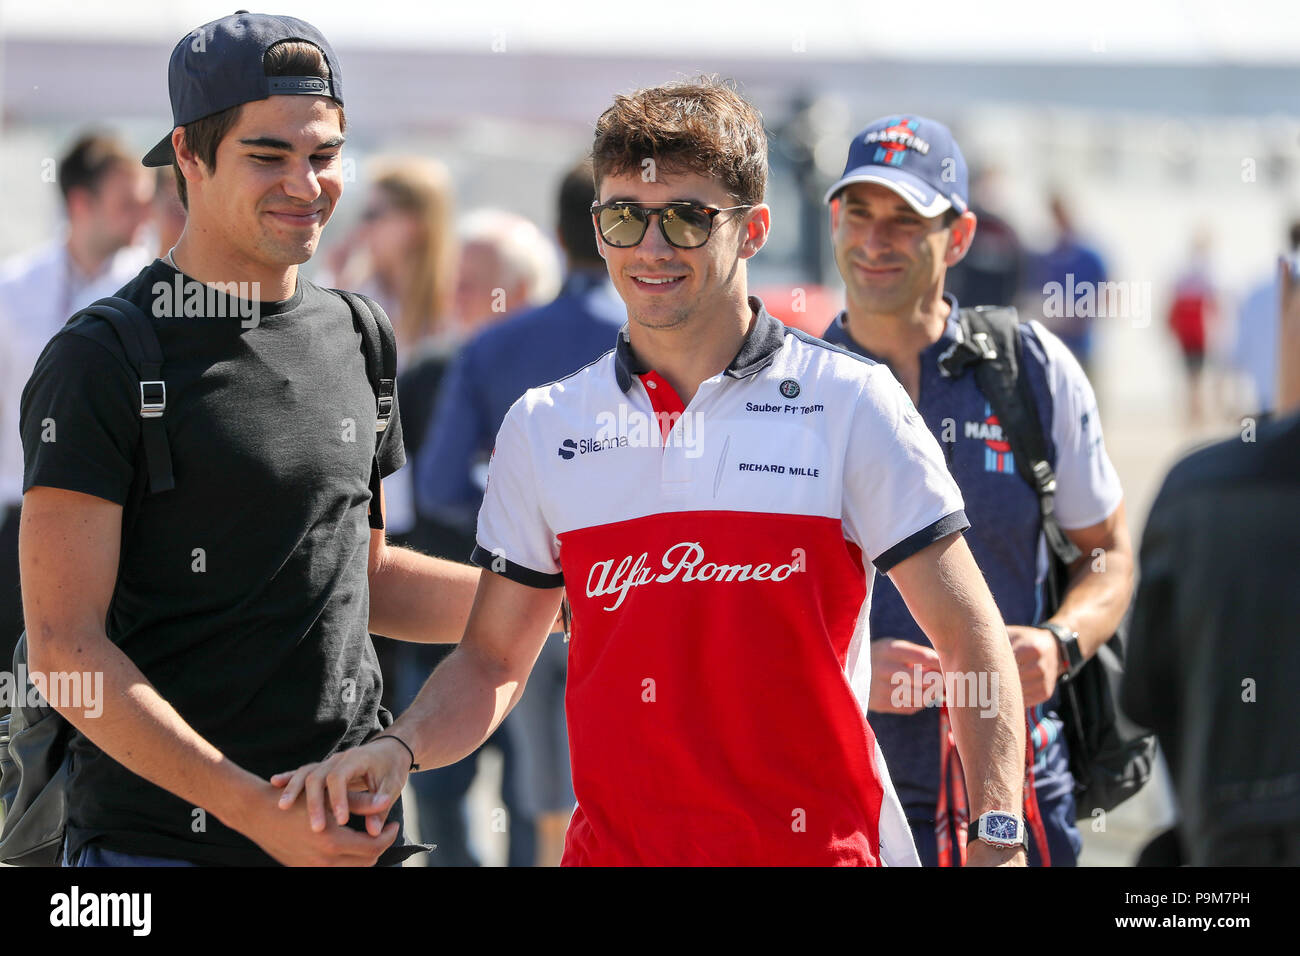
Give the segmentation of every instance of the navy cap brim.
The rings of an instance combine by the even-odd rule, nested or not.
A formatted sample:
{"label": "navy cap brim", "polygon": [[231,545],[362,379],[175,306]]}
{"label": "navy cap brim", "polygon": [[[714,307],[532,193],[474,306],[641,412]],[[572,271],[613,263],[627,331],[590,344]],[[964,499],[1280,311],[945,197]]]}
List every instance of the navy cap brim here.
{"label": "navy cap brim", "polygon": [[930,218],[941,214],[954,206],[950,199],[907,171],[886,165],[869,164],[847,172],[825,193],[824,202],[828,203],[843,187],[857,183],[876,183],[890,189],[906,201],[921,216]]}
{"label": "navy cap brim", "polygon": [[174,153],[171,142],[172,130],[146,154],[141,162],[144,167],[153,167],[170,166],[174,159]]}

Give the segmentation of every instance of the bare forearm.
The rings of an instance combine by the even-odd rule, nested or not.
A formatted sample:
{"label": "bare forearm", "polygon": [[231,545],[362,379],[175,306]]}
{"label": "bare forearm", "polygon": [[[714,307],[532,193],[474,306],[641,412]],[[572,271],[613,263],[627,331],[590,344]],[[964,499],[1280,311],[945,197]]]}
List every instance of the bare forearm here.
{"label": "bare forearm", "polygon": [[476,750],[492,733],[509,712],[523,691],[523,680],[511,678],[484,660],[480,654],[465,644],[456,649],[435,669],[408,710],[388,729],[411,747],[421,768],[430,769],[454,763]]}
{"label": "bare forearm", "polygon": [[972,818],[989,809],[1019,810],[1022,796],[1025,752],[1025,722],[1022,691],[1007,631],[996,605],[964,541],[958,535],[935,543],[895,568],[890,574],[914,617],[938,652],[946,686],[954,692],[945,694],[957,747],[964,766]]}
{"label": "bare forearm", "polygon": [[[36,641],[30,652],[30,671],[45,674],[83,674],[82,701],[59,701],[58,712],[105,753],[131,771],[238,829],[239,811],[248,796],[267,783],[236,764],[194,730],[156,690],[136,666],[102,631],[60,637],[59,643]],[[97,700],[91,701],[85,690],[85,675],[90,675]]]}
{"label": "bare forearm", "polygon": [[1071,575],[1070,583],[1060,607],[1049,619],[1079,633],[1079,645],[1085,658],[1090,657],[1116,632],[1127,610],[1132,594],[1134,580],[1133,557],[1127,549],[1112,549],[1095,556],[1086,553]]}
{"label": "bare forearm", "polygon": [[965,623],[969,636],[954,642],[950,654],[940,653],[944,673],[957,675],[950,686],[955,688],[964,675],[975,675],[963,685],[977,692],[948,703],[956,744],[964,766],[972,819],[990,809],[1018,811],[1021,806],[1024,774],[1025,726],[1023,699],[1017,668],[1002,621],[990,597],[989,607],[979,608]]}
{"label": "bare forearm", "polygon": [[400,640],[425,643],[458,643],[464,632],[481,572],[478,568],[424,555],[406,548],[385,547],[382,561],[370,577],[370,612],[369,623],[371,632]]}

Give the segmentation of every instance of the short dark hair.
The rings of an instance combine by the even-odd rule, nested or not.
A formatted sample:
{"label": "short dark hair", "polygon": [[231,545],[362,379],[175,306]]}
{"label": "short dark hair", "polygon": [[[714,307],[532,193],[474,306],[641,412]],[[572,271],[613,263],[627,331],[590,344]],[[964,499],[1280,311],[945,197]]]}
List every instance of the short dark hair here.
{"label": "short dark hair", "polygon": [[955,207],[951,207],[943,213],[943,227],[948,228],[962,215]]}
{"label": "short dark hair", "polygon": [[97,192],[104,178],[120,164],[132,164],[135,160],[133,156],[116,136],[102,132],[90,132],[78,138],[59,162],[57,170],[57,181],[66,205],[70,194],[75,189],[86,189],[93,194]]}
{"label": "short dark hair", "polygon": [[558,230],[560,242],[571,262],[588,265],[603,264],[596,242],[590,208],[596,197],[593,170],[590,160],[584,159],[567,172],[561,183],[558,199]]}
{"label": "short dark hair", "polygon": [[[313,76],[328,80],[330,76],[328,64],[321,50],[311,42],[299,40],[284,40],[270,47],[264,58],[264,71],[267,76]],[[221,141],[237,122],[243,109],[241,104],[184,125],[185,143],[209,169],[215,171],[217,150]],[[187,186],[178,162],[173,158],[172,167],[176,178],[178,195],[183,206],[188,209]],[[339,104],[340,131],[345,131],[346,125],[342,104]]]}
{"label": "short dark hair", "polygon": [[592,157],[596,188],[607,174],[643,173],[646,158],[667,172],[690,172],[721,178],[728,192],[744,205],[763,203],[768,172],[767,139],[761,114],[735,90],[734,86],[714,75],[703,75],[692,81],[669,84],[615,97],[614,103],[597,119]]}

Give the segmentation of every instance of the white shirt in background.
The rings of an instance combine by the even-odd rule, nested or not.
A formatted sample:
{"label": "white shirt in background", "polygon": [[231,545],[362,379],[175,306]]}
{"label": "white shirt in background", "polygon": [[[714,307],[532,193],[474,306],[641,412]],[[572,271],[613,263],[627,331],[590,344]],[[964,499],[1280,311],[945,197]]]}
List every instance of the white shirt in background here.
{"label": "white shirt in background", "polygon": [[95,277],[85,277],[72,263],[63,238],[0,263],[0,504],[7,507],[21,503],[23,479],[23,452],[19,431],[19,408],[22,392],[45,345],[75,311],[104,296],[113,294],[153,261],[153,256],[142,246],[123,247]]}

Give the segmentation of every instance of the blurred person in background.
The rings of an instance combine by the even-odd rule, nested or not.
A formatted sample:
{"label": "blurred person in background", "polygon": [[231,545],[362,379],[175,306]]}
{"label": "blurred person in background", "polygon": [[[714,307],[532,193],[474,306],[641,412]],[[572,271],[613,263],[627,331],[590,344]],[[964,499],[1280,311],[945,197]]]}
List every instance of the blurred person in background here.
{"label": "blurred person in background", "polygon": [[1140,582],[1132,623],[1120,704],[1130,717],[1155,731],[1167,760],[1182,815],[1176,831],[1178,860],[1170,858],[1167,835],[1158,836],[1144,856],[1164,843],[1159,862],[1199,865],[1300,865],[1300,749],[1294,741],[1300,714],[1295,688],[1300,682],[1300,645],[1294,637],[1300,615],[1300,511],[1300,283],[1291,260],[1279,263],[1280,323],[1274,342],[1279,359],[1276,420],[1189,455],[1171,469],[1150,512],[1140,551]]}
{"label": "blurred person in background", "polygon": [[[597,249],[590,210],[595,195],[591,165],[585,161],[569,170],[559,187],[557,239],[564,253],[566,275],[558,296],[551,302],[484,329],[468,342],[448,371],[446,387],[416,468],[420,510],[460,529],[472,542],[476,517],[482,502],[486,470],[498,430],[510,406],[526,389],[560,379],[612,349],[627,311],[609,281],[608,270]],[[559,865],[565,830],[574,803],[564,711],[567,647],[562,633],[551,633],[543,647],[524,694],[507,720],[525,744],[520,751],[526,779],[525,796],[538,821],[538,865]]]}
{"label": "blurred person in background", "polygon": [[[356,288],[378,301],[391,318],[398,347],[397,392],[403,420],[403,443],[408,464],[415,461],[444,369],[455,343],[450,311],[458,261],[451,176],[440,162],[425,157],[398,156],[377,159],[369,169],[370,185],[358,225],[332,253],[329,281]],[[389,541],[437,557],[463,561],[469,550],[452,529],[418,518],[413,505],[411,466],[383,478]],[[372,635],[384,680],[383,707],[400,712],[415,694],[406,685],[426,674],[445,655],[440,645],[416,645]],[[456,841],[434,840],[435,814],[418,802],[414,828],[439,846],[430,859],[456,855]]]}
{"label": "blurred person in background", "polygon": [[356,235],[369,271],[368,284],[393,312],[395,332],[409,349],[407,367],[415,362],[419,351],[454,339],[451,306],[457,275],[458,256],[453,191],[449,173],[441,162],[424,157],[391,157],[374,162],[372,183]]}
{"label": "blurred person in background", "polygon": [[153,244],[157,258],[164,258],[178,242],[186,224],[187,212],[180,198],[175,176],[171,168],[161,167],[156,170],[155,188],[151,212],[151,226],[154,238]]}
{"label": "blurred person in background", "polygon": [[971,176],[971,208],[979,224],[968,252],[945,276],[945,287],[957,300],[993,306],[1012,306],[1020,294],[1024,277],[1024,254],[1022,244],[1014,228],[997,212],[1003,205],[1000,169],[988,167]]}
{"label": "blurred person in background", "polygon": [[[1073,866],[1082,847],[1057,688],[1061,676],[1075,672],[1115,632],[1132,596],[1132,558],[1119,480],[1104,447],[1094,393],[1079,364],[1061,340],[1033,320],[1018,323],[1019,360],[1036,402],[1056,480],[1055,512],[1066,535],[1081,551],[1059,609],[1043,615],[1047,565],[1039,498],[1012,463],[1009,443],[970,369],[945,366],[962,341],[958,300],[945,289],[946,270],[966,254],[979,221],[968,207],[966,165],[947,127],[923,117],[895,116],[872,123],[853,141],[844,174],[828,192],[832,241],[848,304],[823,335],[827,341],[888,366],[907,391],[928,428],[940,442],[972,523],[965,537],[1005,619],[1022,686],[1030,743],[1024,813],[1031,829],[1029,865]],[[941,673],[940,658],[892,581],[881,575],[870,608],[871,658],[870,717],[924,866],[964,864],[966,835],[959,823],[965,798],[961,765],[938,706],[919,706],[914,696],[896,694],[899,687],[916,686],[918,674]],[[1105,555],[1103,574],[1089,571],[1098,553]]]}
{"label": "blurred person in background", "polygon": [[[1281,295],[1277,272],[1273,271],[1268,277],[1251,288],[1244,297],[1239,307],[1230,356],[1231,365],[1246,379],[1250,394],[1245,403],[1245,411],[1258,416],[1266,416],[1272,413],[1276,399],[1278,317]],[[1294,219],[1288,228],[1288,256],[1293,263],[1300,262],[1300,219]]]}
{"label": "blurred person in background", "polygon": [[[1095,295],[1103,288],[1102,284],[1107,281],[1107,271],[1100,253],[1079,235],[1066,196],[1055,192],[1049,196],[1048,205],[1056,235],[1052,246],[1046,252],[1030,255],[1028,264],[1026,296],[1031,314],[1065,343],[1086,373],[1090,373],[1093,344],[1094,309],[1074,309],[1076,295],[1072,291],[1090,287]],[[1051,283],[1059,283],[1066,293],[1064,315],[1055,315],[1055,310],[1047,307]]]}
{"label": "blurred person in background", "polygon": [[460,228],[461,258],[454,295],[454,313],[457,330],[463,339],[467,339],[484,326],[501,320],[506,314],[550,300],[558,291],[560,263],[553,247],[533,222],[513,213],[495,209],[480,209],[467,214]]}
{"label": "blurred person in background", "polygon": [[1217,329],[1219,317],[1218,293],[1211,274],[1210,261],[1211,240],[1208,233],[1202,230],[1193,237],[1187,261],[1173,282],[1167,321],[1180,349],[1186,375],[1189,420],[1194,426],[1204,422],[1206,415],[1204,371],[1211,342]]}
{"label": "blurred person in background", "polygon": [[[419,157],[396,157],[377,161],[359,226],[350,238],[354,260],[342,273],[360,280],[359,290],[380,302],[391,317],[399,349],[398,388],[404,423],[404,439],[408,461],[414,462],[446,364],[458,341],[451,310],[457,275],[458,255],[452,183],[447,169],[435,160]],[[439,556],[451,557],[451,546],[438,540],[438,530],[420,525],[413,505],[412,484],[413,468],[405,468],[384,480],[390,535],[401,538],[406,545]],[[357,260],[365,271],[360,276],[351,270]]]}
{"label": "blurred person in background", "polygon": [[[408,398],[417,411],[410,421],[416,444],[408,447],[408,458],[418,466],[411,470],[418,487],[455,476],[456,465],[437,456],[429,469],[429,436],[432,420],[448,416],[456,418],[471,414],[447,388],[445,371],[464,335],[493,327],[509,315],[536,304],[553,294],[559,279],[558,261],[545,236],[531,221],[512,213],[487,208],[466,214],[458,230],[458,266],[450,293],[451,312],[441,330],[430,330],[423,358],[398,381],[405,418]],[[469,832],[466,796],[478,772],[478,751],[463,760],[413,777],[421,839],[439,845],[428,861],[433,866],[479,865],[479,859]],[[510,866],[532,866],[536,858],[536,829],[525,796],[523,749],[527,743],[517,731],[518,716],[511,716],[485,744],[498,749],[503,759],[502,800],[509,817],[508,860]],[[474,528],[425,509],[412,509],[417,547],[457,561],[467,560],[474,547]],[[446,647],[399,647],[395,678],[395,703],[403,711],[447,652]],[[380,257],[401,260],[415,232],[401,232],[379,240],[393,247]],[[409,485],[403,492],[410,501]]]}
{"label": "blurred person in background", "polygon": [[[590,212],[593,190],[589,164],[570,169],[560,186],[557,238],[565,259],[565,278],[558,297],[548,305],[527,311],[479,332],[469,340],[449,368],[439,412],[430,419],[428,439],[416,468],[417,504],[419,511],[459,528],[472,538],[483,493],[483,482],[498,428],[511,404],[527,389],[561,377],[612,349],[618,329],[626,319],[626,311],[610,286],[605,263],[596,250]],[[492,282],[460,279],[457,299],[470,314],[492,301]],[[467,241],[465,249],[471,258],[474,243]]]}
{"label": "blurred person in background", "polygon": [[23,454],[19,434],[19,407],[22,390],[43,347],[76,310],[118,290],[151,261],[149,251],[137,243],[150,213],[152,178],[115,135],[93,131],[80,136],[58,162],[56,174],[68,226],[61,237],[0,264],[0,490],[3,525],[0,529],[0,671],[9,669],[14,646],[23,628],[18,568],[18,532],[23,479]]}

